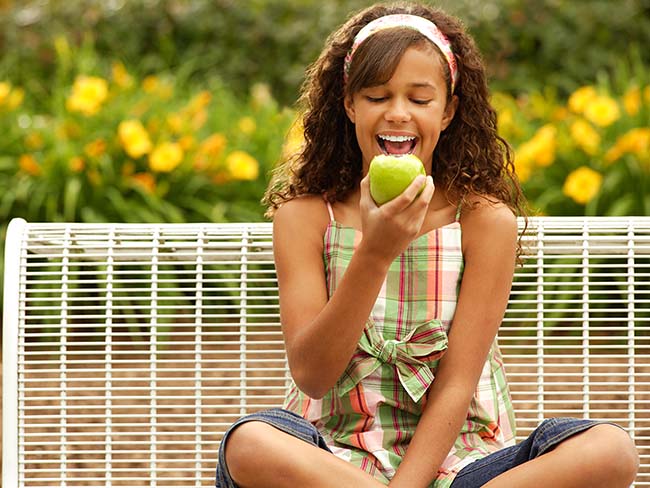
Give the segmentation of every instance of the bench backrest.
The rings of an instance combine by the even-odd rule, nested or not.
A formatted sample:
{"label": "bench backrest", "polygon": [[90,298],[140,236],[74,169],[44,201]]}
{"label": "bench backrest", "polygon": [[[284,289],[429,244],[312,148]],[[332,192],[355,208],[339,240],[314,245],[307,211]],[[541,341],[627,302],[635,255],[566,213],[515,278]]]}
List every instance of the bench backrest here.
{"label": "bench backrest", "polygon": [[[288,376],[279,323],[277,288],[272,256],[270,224],[131,225],[115,224],[36,224],[17,219],[11,222],[6,241],[3,352],[3,486],[213,486],[215,460],[223,431],[242,414],[282,404]],[[650,486],[650,218],[532,218],[523,241],[529,251],[523,265],[518,269],[507,313],[499,333],[517,414],[519,438],[528,435],[544,416],[601,417],[619,422],[635,438],[643,463],[635,486]]]}

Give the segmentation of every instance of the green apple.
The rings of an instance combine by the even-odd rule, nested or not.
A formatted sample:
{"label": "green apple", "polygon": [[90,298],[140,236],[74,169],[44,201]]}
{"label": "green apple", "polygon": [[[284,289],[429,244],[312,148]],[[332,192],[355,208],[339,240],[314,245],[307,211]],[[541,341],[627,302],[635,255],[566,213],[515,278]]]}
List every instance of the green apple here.
{"label": "green apple", "polygon": [[[372,197],[379,206],[391,200],[403,192],[417,176],[426,174],[424,166],[417,156],[411,154],[407,154],[402,156],[382,155],[375,156],[372,160],[369,167],[370,185],[370,192]],[[424,183],[420,191],[424,188]]]}

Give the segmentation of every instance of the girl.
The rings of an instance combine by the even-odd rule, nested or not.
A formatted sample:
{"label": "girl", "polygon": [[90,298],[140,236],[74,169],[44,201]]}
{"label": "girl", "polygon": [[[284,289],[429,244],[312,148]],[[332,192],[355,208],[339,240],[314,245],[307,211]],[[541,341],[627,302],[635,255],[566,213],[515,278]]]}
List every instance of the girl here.
{"label": "girl", "polygon": [[[506,307],[518,251],[516,214],[523,214],[523,200],[514,176],[510,148],[497,134],[495,113],[489,103],[485,72],[479,53],[457,19],[423,5],[377,5],[357,14],[331,36],[323,53],[308,72],[303,95],[305,144],[297,159],[279,169],[265,197],[274,218],[274,252],[280,292],[281,321],[293,383],[283,408],[241,418],[222,440],[216,479],[218,487],[455,487],[625,487],[634,480],[638,462],[633,443],[623,430],[610,424],[574,419],[547,420],[525,441],[515,447],[513,410],[495,337]],[[369,193],[368,167],[374,155],[413,153],[423,161],[428,177],[420,176],[399,196],[378,208]]]}

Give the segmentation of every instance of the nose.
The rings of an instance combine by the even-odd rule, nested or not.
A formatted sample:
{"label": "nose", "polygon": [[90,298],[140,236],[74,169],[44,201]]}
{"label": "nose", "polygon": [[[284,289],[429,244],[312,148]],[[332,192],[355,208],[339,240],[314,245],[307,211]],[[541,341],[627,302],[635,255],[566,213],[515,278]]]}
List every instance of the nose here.
{"label": "nose", "polygon": [[390,101],[387,107],[385,115],[385,119],[390,122],[407,122],[411,119],[410,113],[408,109],[407,101],[397,97]]}

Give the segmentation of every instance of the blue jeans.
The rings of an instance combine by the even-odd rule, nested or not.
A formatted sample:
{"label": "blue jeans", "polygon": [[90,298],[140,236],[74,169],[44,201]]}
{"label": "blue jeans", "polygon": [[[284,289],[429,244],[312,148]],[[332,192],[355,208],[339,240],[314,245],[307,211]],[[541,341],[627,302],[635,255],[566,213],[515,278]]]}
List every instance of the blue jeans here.
{"label": "blue jeans", "polygon": [[331,452],[326,444],[324,439],[313,425],[298,415],[292,412],[277,408],[275,408],[243,417],[235,422],[228,430],[225,434],[222,440],[218,455],[218,464],[216,470],[216,488],[237,488],[228,471],[225,459],[224,447],[230,434],[235,428],[243,423],[250,421],[261,421],[302,440],[325,450]]}
{"label": "blue jeans", "polygon": [[[550,450],[570,437],[603,422],[591,420],[570,418],[554,418],[545,420],[533,431],[529,437],[517,445],[505,448],[489,455],[466,466],[458,474],[450,487],[454,488],[477,488],[506,471],[537,457]],[[309,422],[292,412],[280,409],[272,409],[243,417],[233,424],[223,437],[219,452],[216,473],[216,488],[237,488],[228,471],[225,460],[224,448],[228,437],[234,428],[248,421],[262,421],[317,447],[330,451],[317,429]]]}
{"label": "blue jeans", "polygon": [[552,418],[543,421],[526,439],[516,445],[502,449],[464,467],[457,475],[450,488],[477,488],[503,473],[513,468],[537,457],[554,448],[561,442],[602,422],[592,420],[571,418]]}

